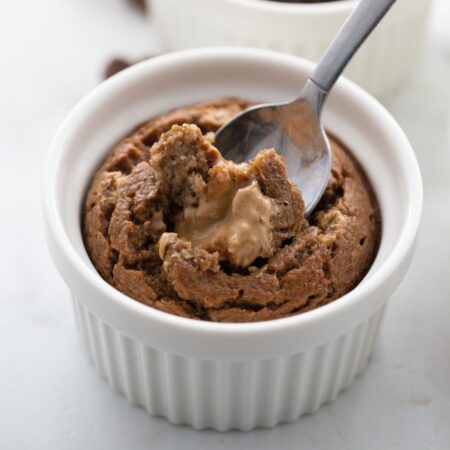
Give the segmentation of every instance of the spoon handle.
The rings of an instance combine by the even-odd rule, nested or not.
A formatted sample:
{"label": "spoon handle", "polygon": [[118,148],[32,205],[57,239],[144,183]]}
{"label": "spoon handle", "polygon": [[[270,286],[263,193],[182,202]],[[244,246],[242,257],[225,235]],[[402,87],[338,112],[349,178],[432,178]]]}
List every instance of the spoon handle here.
{"label": "spoon handle", "polygon": [[310,80],[320,88],[326,96],[329,92],[357,50],[384,16],[396,0],[360,0],[358,4],[341,29],[321,59]]}

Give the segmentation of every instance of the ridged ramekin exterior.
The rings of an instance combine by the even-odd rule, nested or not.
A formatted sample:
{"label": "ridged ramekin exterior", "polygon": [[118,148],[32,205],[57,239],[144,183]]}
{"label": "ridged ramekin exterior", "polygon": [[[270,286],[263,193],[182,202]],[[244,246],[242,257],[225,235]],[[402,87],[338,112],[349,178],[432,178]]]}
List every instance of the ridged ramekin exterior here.
{"label": "ridged ramekin exterior", "polygon": [[246,431],[258,427],[272,427],[279,423],[296,421],[303,414],[315,412],[321,405],[335,399],[340,392],[350,386],[354,379],[366,366],[372,351],[384,308],[379,309],[367,320],[336,339],[302,353],[272,359],[245,361],[196,359],[162,351],[145,345],[126,336],[107,324],[84,306],[82,301],[73,298],[76,319],[79,330],[97,370],[117,392],[123,393],[131,404],[143,406],[150,415],[166,417],[173,424],[188,424],[198,429],[210,428],[221,431],[236,429]]}
{"label": "ridged ramekin exterior", "polygon": [[[343,1],[318,5],[298,5],[262,6],[263,0],[246,1],[236,0],[148,0],[151,4],[151,10],[165,49],[169,51],[197,47],[216,45],[231,45],[266,48],[292,54],[317,62],[357,2]],[[352,61],[344,74],[376,96],[380,96],[396,88],[413,69],[421,46],[430,0],[398,0],[384,20],[369,38]]]}

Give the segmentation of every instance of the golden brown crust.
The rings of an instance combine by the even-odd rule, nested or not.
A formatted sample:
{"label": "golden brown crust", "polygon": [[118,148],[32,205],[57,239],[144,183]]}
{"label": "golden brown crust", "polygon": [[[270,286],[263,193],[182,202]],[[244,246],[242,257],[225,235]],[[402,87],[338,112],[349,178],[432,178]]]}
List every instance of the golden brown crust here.
{"label": "golden brown crust", "polygon": [[[172,229],[170,210],[173,206],[162,193],[173,180],[162,176],[158,167],[149,163],[151,146],[174,124],[194,123],[205,133],[212,132],[249,104],[238,100],[228,99],[183,108],[158,117],[144,124],[115,147],[96,174],[85,203],[83,228],[86,247],[95,267],[106,281],[136,300],[164,311],[182,316],[214,321],[243,322],[273,319],[307,311],[337,299],[356,286],[371,266],[378,248],[380,232],[380,217],[374,196],[361,168],[336,139],[332,139],[333,157],[333,170],[327,189],[319,205],[308,221],[300,220],[292,205],[299,205],[282,169],[283,163],[273,156],[258,159],[255,166],[262,192],[277,201],[283,213],[271,219],[275,230],[277,252],[270,258],[257,260],[247,269],[228,267],[220,262],[217,255],[197,248],[173,234],[167,234],[163,262],[158,254],[157,243],[163,233]],[[194,164],[195,170],[185,170],[184,182],[176,189],[184,199],[183,188],[204,182],[209,164],[218,156],[212,151],[202,164]],[[209,146],[204,140],[190,144]],[[153,156],[159,152],[157,145],[152,148]]]}

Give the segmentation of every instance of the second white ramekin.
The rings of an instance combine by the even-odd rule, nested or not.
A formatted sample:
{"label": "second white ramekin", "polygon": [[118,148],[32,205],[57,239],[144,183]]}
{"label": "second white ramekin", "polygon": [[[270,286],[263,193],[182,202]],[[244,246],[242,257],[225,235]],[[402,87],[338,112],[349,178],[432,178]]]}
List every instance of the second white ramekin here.
{"label": "second white ramekin", "polygon": [[257,426],[270,427],[282,422],[291,421],[335,398],[365,367],[373,347],[384,305],[403,277],[411,260],[421,212],[422,198],[421,177],[413,151],[398,125],[380,104],[359,88],[344,79],[337,83],[327,104],[324,118],[327,128],[349,146],[367,172],[379,200],[383,222],[381,246],[371,271],[356,288],[337,301],[301,315],[265,322],[241,324],[210,323],[174,316],[144,305],[124,295],[105,282],[95,270],[84,248],[80,224],[80,216],[86,190],[93,173],[113,145],[139,123],[157,114],[182,105],[232,95],[255,101],[278,101],[294,97],[312,70],[312,64],[291,56],[260,50],[227,48],[190,51],[166,55],[137,65],[101,84],[75,108],[60,128],[52,144],[44,189],[44,204],[48,244],[55,263],[72,294],[79,328],[96,367],[115,389],[125,394],[130,402],[145,407],[150,414],[164,416],[174,423],[184,423],[200,428],[249,430]]}
{"label": "second white ramekin", "polygon": [[[151,11],[165,49],[170,51],[196,47],[216,45],[233,45],[266,48],[289,53],[317,62],[356,4],[358,0],[346,0],[309,4],[287,4],[262,0],[147,0],[151,5]],[[375,95],[382,95],[397,87],[410,72],[414,71],[422,40],[428,11],[431,0],[398,0],[390,12],[357,54],[344,74]]]}

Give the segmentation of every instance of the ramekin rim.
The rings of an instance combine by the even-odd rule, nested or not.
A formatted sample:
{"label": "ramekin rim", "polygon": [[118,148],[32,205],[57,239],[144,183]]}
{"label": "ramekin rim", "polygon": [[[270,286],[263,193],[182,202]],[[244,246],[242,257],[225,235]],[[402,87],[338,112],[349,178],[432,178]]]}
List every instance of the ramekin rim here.
{"label": "ramekin rim", "polygon": [[239,7],[246,7],[261,11],[272,12],[280,12],[306,14],[326,14],[347,12],[348,13],[351,11],[358,0],[337,0],[315,3],[285,3],[275,0],[276,1],[256,0],[222,0]]}
{"label": "ramekin rim", "polygon": [[80,275],[100,293],[108,297],[111,302],[136,314],[144,315],[146,319],[159,321],[165,326],[181,327],[188,331],[202,332],[219,334],[254,333],[273,331],[280,328],[300,327],[305,322],[318,322],[331,314],[335,314],[340,310],[350,308],[362,295],[367,296],[386,281],[400,264],[414,243],[420,222],[423,199],[423,191],[420,170],[411,145],[398,124],[384,107],[375,99],[362,89],[347,79],[339,80],[341,89],[353,91],[355,95],[370,103],[372,113],[382,114],[392,130],[402,142],[408,154],[410,166],[408,187],[415,202],[410,202],[404,227],[399,238],[382,267],[371,273],[364,280],[364,287],[360,284],[346,294],[335,301],[310,311],[292,316],[267,321],[240,323],[220,323],[196,320],[171,314],[143,304],[122,293],[102,279],[95,269],[86,264],[70,241],[57,207],[56,190],[52,187],[57,179],[57,168],[64,154],[59,148],[59,143],[63,137],[66,129],[77,114],[100,94],[112,88],[126,78],[155,66],[196,58],[226,57],[231,58],[246,57],[263,58],[300,64],[306,68],[312,68],[314,64],[302,58],[264,49],[225,47],[208,47],[168,53],[142,62],[118,74],[96,87],[79,102],[64,119],[51,143],[47,158],[42,194],[45,220],[52,238],[74,270],[78,271]]}

